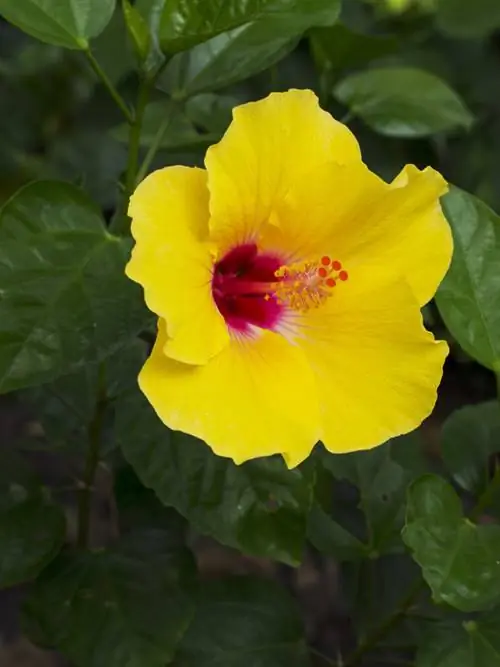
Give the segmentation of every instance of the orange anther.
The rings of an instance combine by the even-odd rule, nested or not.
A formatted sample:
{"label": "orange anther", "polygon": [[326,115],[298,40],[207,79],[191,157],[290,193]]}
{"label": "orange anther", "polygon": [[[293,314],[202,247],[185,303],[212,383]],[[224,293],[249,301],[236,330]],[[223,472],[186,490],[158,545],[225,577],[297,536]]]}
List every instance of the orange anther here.
{"label": "orange anther", "polygon": [[340,270],[342,267],[341,263],[338,261],[336,260],[332,262],[332,266],[333,270],[337,271],[341,271]]}
{"label": "orange anther", "polygon": [[318,270],[318,274],[321,278],[325,278],[328,274],[327,270],[325,268],[321,267]]}
{"label": "orange anther", "polygon": [[333,287],[336,285],[336,281],[332,278],[328,278],[325,282],[328,287]]}
{"label": "orange anther", "polygon": [[341,281],[345,281],[348,279],[348,275],[347,271],[340,271],[338,277]]}
{"label": "orange anther", "polygon": [[322,262],[323,266],[327,266],[330,265],[331,261],[329,257],[327,256],[323,256],[321,260],[321,264]]}

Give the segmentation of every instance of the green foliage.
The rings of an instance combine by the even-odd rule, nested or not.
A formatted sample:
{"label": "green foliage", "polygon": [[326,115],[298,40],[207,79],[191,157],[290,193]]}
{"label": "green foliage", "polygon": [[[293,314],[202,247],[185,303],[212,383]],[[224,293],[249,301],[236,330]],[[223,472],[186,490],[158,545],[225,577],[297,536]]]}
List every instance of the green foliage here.
{"label": "green foliage", "polygon": [[[32,641],[63,656],[76,667],[352,667],[406,664],[418,667],[500,667],[500,403],[500,222],[500,124],[498,118],[500,1],[485,0],[0,0],[0,335],[0,635],[3,639],[2,590],[20,585],[26,589],[22,628]],[[455,239],[453,259],[434,301],[424,307],[425,325],[451,345],[437,408],[417,433],[401,436],[369,451],[331,454],[320,445],[306,462],[290,471],[279,457],[256,459],[239,466],[213,454],[204,442],[164,426],[139,390],[137,376],[151,349],[157,328],[139,287],[124,276],[131,249],[126,205],[137,183],[153,169],[172,164],[203,166],[205,150],[224,135],[236,106],[291,87],[317,90],[322,106],[354,131],[369,167],[388,181],[407,163],[436,168],[451,184],[441,203]],[[342,401],[343,387],[323,387]]]}
{"label": "green foliage", "polygon": [[0,309],[0,391],[3,392],[44,382],[70,371],[85,363],[96,361],[114,351],[133,337],[144,325],[145,313],[138,298],[138,290],[124,277],[124,268],[130,247],[129,243],[108,233],[96,207],[83,193],[73,186],[55,182],[41,182],[27,186],[6,203],[0,212],[0,283],[2,290]]}
{"label": "green foliage", "polygon": [[443,200],[443,209],[452,229],[454,242],[454,253],[451,267],[440,288],[436,298],[437,305],[448,329],[465,351],[486,367],[500,371],[500,311],[499,307],[500,279],[500,219],[491,209],[478,199],[465,192],[454,188]]}
{"label": "green foliage", "polygon": [[172,540],[168,533],[159,529],[150,530],[128,535],[111,550],[102,550],[74,555],[69,553],[61,554],[37,581],[25,606],[25,624],[29,632],[46,646],[58,647],[79,667],[118,667],[125,663],[133,667],[141,667],[145,664],[152,667],[162,667],[171,660],[176,645],[188,626],[194,609],[194,565],[191,554],[181,545]]}
{"label": "green foliage", "polygon": [[500,547],[500,527],[496,525],[477,525],[463,517],[460,499],[446,481],[439,477],[428,475],[414,482],[409,490],[406,525],[403,534],[403,540],[412,551],[414,558],[422,568],[423,575],[430,587],[437,602],[444,602],[465,612],[487,609],[500,600],[500,561],[498,556]]}
{"label": "green foliage", "polygon": [[335,97],[348,106],[352,113],[359,116],[376,131],[386,136],[410,138],[427,136],[461,127],[469,129],[473,121],[473,117],[459,96],[443,81],[428,72],[411,68],[385,67],[351,75],[339,83],[334,90]]}
{"label": "green foliage", "polygon": [[111,18],[115,7],[115,0],[79,0],[75,2],[55,0],[24,0],[18,3],[14,3],[9,0],[0,0],[0,14],[15,25],[34,37],[48,43],[72,49],[85,49],[88,45],[88,39],[97,36],[105,27]]}

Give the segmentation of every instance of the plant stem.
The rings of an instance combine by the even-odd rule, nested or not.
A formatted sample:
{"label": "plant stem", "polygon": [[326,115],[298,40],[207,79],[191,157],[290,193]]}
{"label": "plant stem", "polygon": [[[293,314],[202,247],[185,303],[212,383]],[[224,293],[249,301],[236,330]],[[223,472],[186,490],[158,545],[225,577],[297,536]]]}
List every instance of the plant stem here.
{"label": "plant stem", "polygon": [[84,52],[93,70],[104,85],[124,115],[128,123],[133,124],[134,120],[133,114],[105,72],[101,67],[89,48],[84,51]]}
{"label": "plant stem", "polygon": [[165,134],[170,126],[177,110],[177,105],[172,101],[169,109],[162,123],[159,127],[155,136],[137,173],[136,182],[139,183],[144,179],[148,172],[150,166],[160,146]]}
{"label": "plant stem", "polygon": [[310,653],[318,657],[322,660],[323,660],[325,664],[330,665],[333,667],[340,667],[339,663],[336,661],[330,658],[318,650],[313,647],[309,646],[308,648]]}
{"label": "plant stem", "polygon": [[142,79],[140,82],[134,119],[130,129],[128,148],[128,156],[124,188],[120,205],[116,214],[110,226],[110,230],[115,233],[125,235],[129,227],[129,219],[127,214],[128,202],[135,188],[138,168],[142,125],[152,83],[150,79]]}
{"label": "plant stem", "polygon": [[79,548],[83,549],[88,546],[88,542],[90,526],[91,508],[91,497],[93,489],[96,471],[99,460],[99,454],[103,423],[106,404],[105,381],[105,374],[104,365],[100,364],[98,375],[97,399],[94,414],[88,426],[88,446],[85,464],[83,483],[83,488],[81,488],[78,500],[78,529],[77,544]]}

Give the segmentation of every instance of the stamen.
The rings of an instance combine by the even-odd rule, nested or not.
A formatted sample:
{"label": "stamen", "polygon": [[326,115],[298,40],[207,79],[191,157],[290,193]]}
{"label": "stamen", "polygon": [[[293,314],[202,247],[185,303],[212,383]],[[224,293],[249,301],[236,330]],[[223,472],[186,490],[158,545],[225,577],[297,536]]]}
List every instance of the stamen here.
{"label": "stamen", "polygon": [[341,263],[337,260],[332,260],[327,256],[323,256],[319,262],[308,262],[301,264],[284,265],[275,272],[278,281],[266,287],[271,287],[271,296],[275,298],[277,303],[301,312],[305,312],[322,304],[332,295],[333,288],[337,285],[337,280],[346,281],[348,277],[348,272],[342,269]]}

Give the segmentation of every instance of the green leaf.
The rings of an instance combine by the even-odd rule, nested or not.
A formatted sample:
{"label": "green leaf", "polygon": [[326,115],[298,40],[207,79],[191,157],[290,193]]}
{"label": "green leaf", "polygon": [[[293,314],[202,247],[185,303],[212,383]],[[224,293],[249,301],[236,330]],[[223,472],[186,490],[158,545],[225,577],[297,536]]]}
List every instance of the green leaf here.
{"label": "green leaf", "polygon": [[148,25],[142,15],[135,6],[130,4],[129,0],[122,0],[123,4],[123,11],[127,28],[135,51],[140,62],[145,61],[150,51],[151,41]]}
{"label": "green leaf", "polygon": [[320,504],[315,503],[308,518],[308,538],[311,543],[318,551],[334,558],[339,561],[346,561],[364,557],[367,551],[366,545],[325,511]]}
{"label": "green leaf", "polygon": [[186,102],[185,111],[186,115],[190,120],[194,124],[202,127],[209,132],[217,133],[221,135],[226,130],[232,119],[232,109],[242,102],[234,96],[211,93],[202,93],[191,98]]}
{"label": "green leaf", "polygon": [[500,663],[500,635],[498,631],[500,620],[500,609],[483,614],[472,620],[466,620],[458,618],[445,619],[432,625],[422,641],[417,653],[416,667],[498,667]]}
{"label": "green leaf", "polygon": [[312,50],[316,60],[322,68],[336,72],[350,68],[357,68],[377,59],[397,51],[398,47],[397,38],[357,33],[340,23],[333,26],[313,29],[310,35]]}
{"label": "green leaf", "polygon": [[194,566],[191,554],[164,530],[149,530],[125,536],[113,549],[60,555],[34,584],[24,610],[24,623],[31,635],[46,645],[55,647],[64,654],[78,667],[162,667],[172,659],[177,644],[187,628],[194,610],[193,592]]}
{"label": "green leaf", "polygon": [[145,486],[152,488],[164,504],[175,508],[188,519],[194,529],[212,536],[219,541],[249,554],[268,557],[294,565],[300,562],[305,541],[306,521],[312,500],[313,471],[310,465],[288,471],[280,457],[259,459],[237,466],[228,459],[215,456],[206,444],[183,433],[171,431],[161,423],[143,396],[136,389],[123,396],[116,403],[116,437],[126,458]]}
{"label": "green leaf", "polygon": [[473,124],[473,117],[461,99],[442,79],[425,71],[408,67],[385,67],[350,75],[338,84],[334,90],[335,97],[349,107],[350,111],[361,118],[375,131],[387,136],[406,138],[412,138],[429,136],[439,132],[452,130],[462,127],[467,129]]}
{"label": "green leaf", "polygon": [[468,354],[485,366],[496,371],[500,371],[500,273],[497,269],[500,265],[500,219],[485,203],[473,196],[455,187],[443,198],[443,210],[451,226],[454,240],[454,252],[451,266],[436,295],[436,302],[442,317],[451,334]]}
{"label": "green leaf", "polygon": [[95,37],[103,30],[111,18],[116,4],[116,0],[64,0],[23,0],[17,3],[10,0],[0,0],[0,15],[28,34],[44,42],[72,49],[84,49],[88,47],[88,39]]}
{"label": "green leaf", "polygon": [[160,44],[159,33],[161,18],[166,0],[136,0],[134,7],[141,15],[147,24],[150,36],[150,44],[149,53],[145,64],[146,70],[152,72],[157,71],[160,66],[164,63],[165,59]]}
{"label": "green leaf", "polygon": [[124,270],[131,243],[108,234],[98,211],[80,190],[71,185],[55,182],[39,182],[25,187],[4,205],[0,212],[0,393],[49,381],[89,363],[101,360],[117,350],[135,336],[147,319],[139,288],[125,277]]}
{"label": "green leaf", "polygon": [[172,60],[159,81],[159,87],[180,97],[189,96],[206,91],[212,91],[250,77],[271,66],[291,51],[295,47],[303,33],[311,27],[332,23],[339,10],[339,3],[322,0],[286,0],[288,4],[293,1],[294,11],[282,16],[278,13],[269,15],[264,18],[245,24],[216,36],[184,53],[177,54]]}
{"label": "green leaf", "polygon": [[[128,35],[128,30],[123,13],[118,7],[103,32],[92,42],[92,52],[101,67],[114,85],[119,83],[136,68],[136,60],[133,53]],[[97,85],[102,83],[95,74],[94,79]],[[79,163],[80,170],[82,161],[82,158]]]}
{"label": "green leaf", "polygon": [[0,588],[16,585],[34,579],[57,554],[65,540],[66,526],[65,518],[61,509],[53,504],[45,491],[39,487],[36,481],[24,466],[22,461],[16,457],[8,457],[2,452],[0,478]]}
{"label": "green leaf", "polygon": [[[171,118],[158,147],[165,149],[190,149],[209,146],[220,138],[220,133],[202,133],[197,130],[193,123],[184,112],[170,101],[160,100],[151,103],[146,107],[141,134],[141,145],[149,146],[154,142],[159,129],[167,118]],[[124,123],[113,130],[113,137],[124,143],[128,143],[130,128],[128,124]]]}
{"label": "green leaf", "polygon": [[496,0],[476,0],[472,3],[461,0],[438,0],[436,20],[438,26],[444,31],[456,37],[471,38],[483,37],[500,26],[500,3]]}
{"label": "green leaf", "polygon": [[363,513],[366,521],[366,542],[365,551],[369,551],[373,557],[379,554],[400,551],[402,547],[399,533],[404,521],[404,502],[408,484],[425,470],[425,464],[421,456],[421,446],[417,434],[411,434],[394,440],[372,450],[339,455],[326,454],[322,459],[323,465],[339,480],[346,479],[357,487],[359,494],[359,506]]}
{"label": "green leaf", "polygon": [[258,667],[308,667],[309,663],[300,617],[292,599],[273,582],[251,577],[234,577],[205,583],[201,590],[196,614],[181,644],[175,660],[176,667]]}
{"label": "green leaf", "polygon": [[[340,0],[268,0],[213,0],[209,3],[204,0],[192,0],[188,3],[183,0],[172,0],[165,5],[160,26],[160,36],[163,49],[168,53],[184,50],[218,35],[247,23],[268,17],[277,19],[292,26],[296,25],[299,32],[313,25],[329,25],[335,22],[340,12]],[[306,11],[310,13],[311,23],[302,28],[304,21],[302,16]]]}
{"label": "green leaf", "polygon": [[432,590],[436,602],[444,602],[465,612],[487,609],[500,600],[500,527],[492,524],[478,526],[462,516],[461,501],[449,484],[440,477],[426,474],[409,488],[406,524],[402,534],[404,542],[411,550],[414,558],[421,567],[423,575]]}
{"label": "green leaf", "polygon": [[482,493],[489,481],[489,458],[500,450],[500,407],[497,401],[492,401],[486,403],[467,406],[454,412],[444,423],[442,431],[441,452],[446,466],[456,482],[463,488],[477,495]]}

